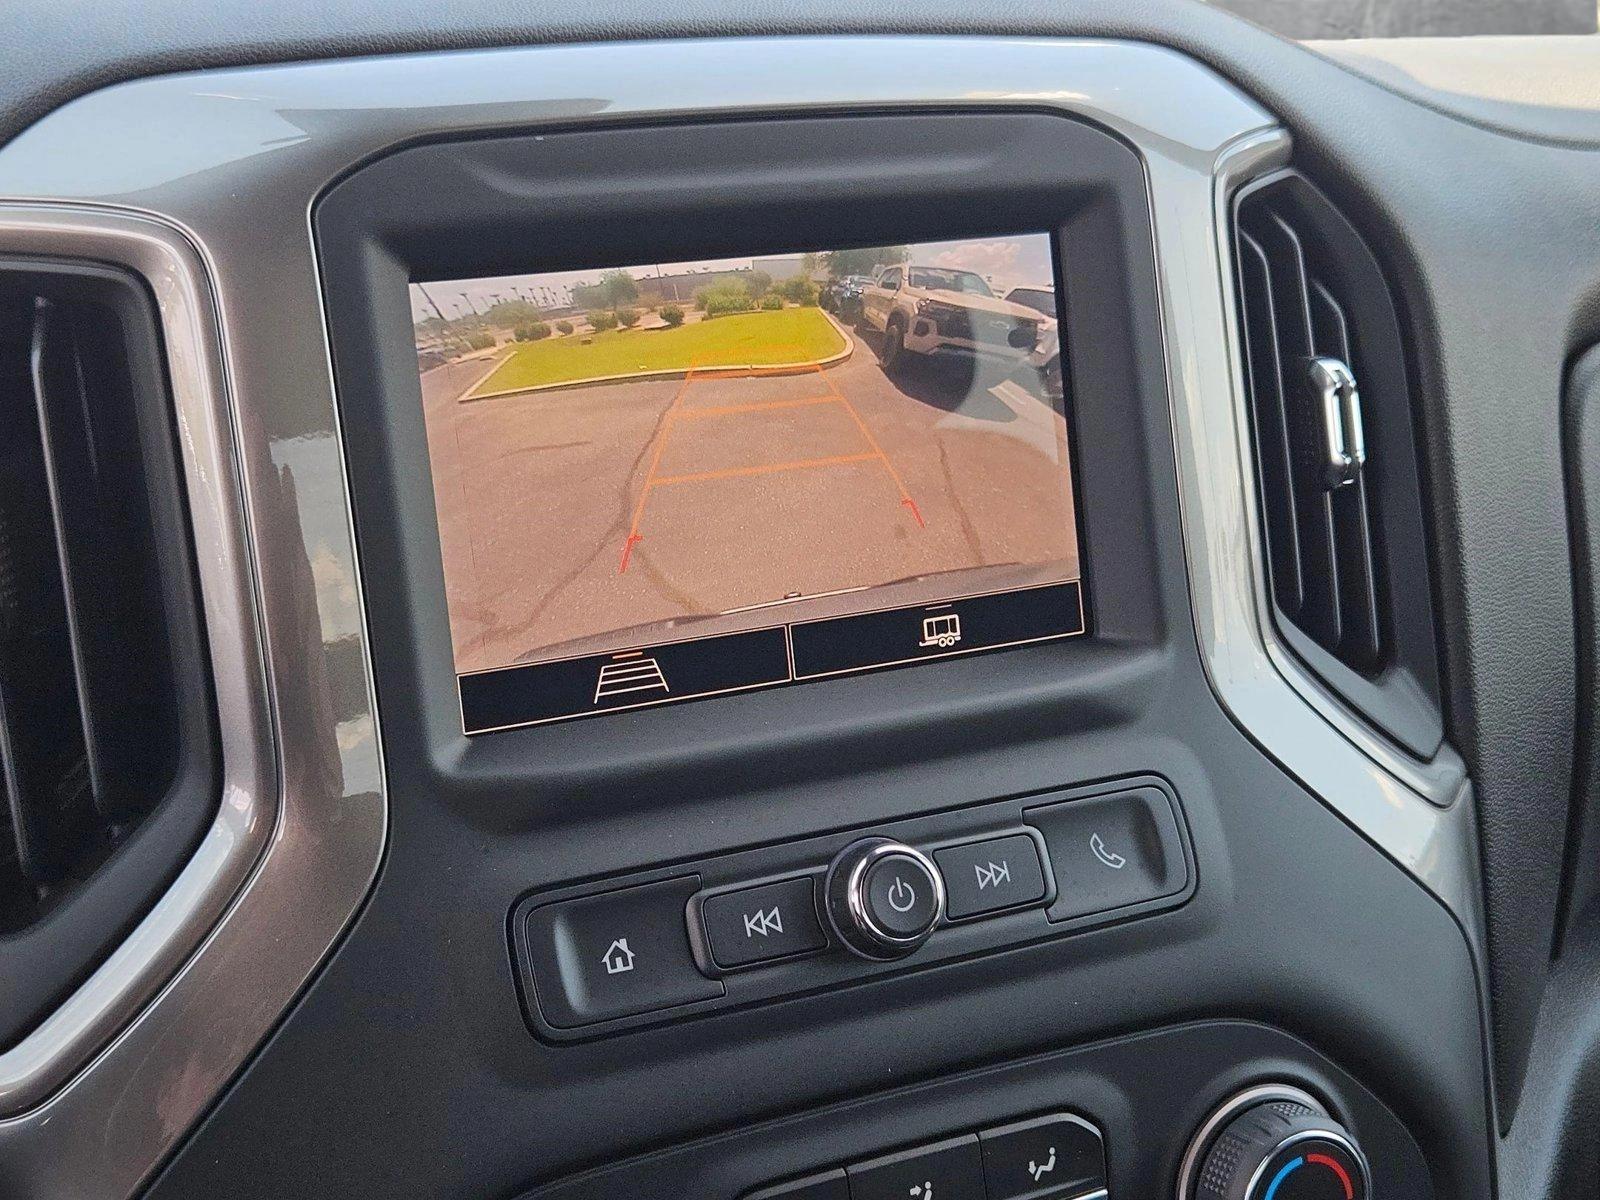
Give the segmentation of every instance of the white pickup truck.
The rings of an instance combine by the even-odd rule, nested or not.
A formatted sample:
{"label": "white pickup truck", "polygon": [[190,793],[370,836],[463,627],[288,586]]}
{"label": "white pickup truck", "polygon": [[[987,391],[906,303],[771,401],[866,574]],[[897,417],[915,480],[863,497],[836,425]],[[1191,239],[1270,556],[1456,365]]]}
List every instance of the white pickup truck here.
{"label": "white pickup truck", "polygon": [[894,372],[904,365],[909,355],[982,358],[1021,364],[1034,353],[1043,322],[1037,310],[996,297],[982,277],[970,271],[906,263],[882,269],[861,295],[861,318],[867,326],[884,334],[881,360],[886,371]]}

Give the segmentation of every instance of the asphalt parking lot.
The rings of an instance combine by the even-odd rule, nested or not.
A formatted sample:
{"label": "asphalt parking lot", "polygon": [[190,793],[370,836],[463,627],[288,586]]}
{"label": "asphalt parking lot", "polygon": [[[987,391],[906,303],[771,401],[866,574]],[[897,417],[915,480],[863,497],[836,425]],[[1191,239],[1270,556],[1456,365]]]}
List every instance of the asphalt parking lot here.
{"label": "asphalt parking lot", "polygon": [[463,671],[615,647],[612,631],[639,627],[640,644],[749,625],[738,610],[781,605],[772,623],[884,606],[881,591],[866,606],[853,590],[892,584],[891,602],[908,604],[1077,576],[1077,551],[1062,420],[1030,375],[980,374],[968,384],[957,373],[918,363],[897,380],[884,375],[871,341],[861,338],[851,359],[830,369],[787,374],[712,373],[555,390],[461,403],[473,373],[449,366],[424,375],[424,396],[458,666]]}

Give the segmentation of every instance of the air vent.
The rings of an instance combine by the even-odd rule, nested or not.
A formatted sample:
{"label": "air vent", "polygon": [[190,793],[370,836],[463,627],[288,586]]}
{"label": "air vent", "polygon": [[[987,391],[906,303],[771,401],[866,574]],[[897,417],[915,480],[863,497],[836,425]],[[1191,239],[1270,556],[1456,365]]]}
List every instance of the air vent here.
{"label": "air vent", "polygon": [[214,806],[216,753],[208,682],[203,663],[187,525],[153,307],[141,284],[121,272],[88,264],[0,262],[0,1051],[20,1037],[89,972],[147,910],[193,850]]}
{"label": "air vent", "polygon": [[1413,753],[1429,758],[1442,738],[1431,589],[1409,386],[1397,315],[1379,264],[1357,232],[1322,193],[1296,172],[1283,172],[1252,186],[1236,199],[1234,232],[1244,364],[1250,404],[1262,530],[1276,624],[1286,643],[1334,690]]}

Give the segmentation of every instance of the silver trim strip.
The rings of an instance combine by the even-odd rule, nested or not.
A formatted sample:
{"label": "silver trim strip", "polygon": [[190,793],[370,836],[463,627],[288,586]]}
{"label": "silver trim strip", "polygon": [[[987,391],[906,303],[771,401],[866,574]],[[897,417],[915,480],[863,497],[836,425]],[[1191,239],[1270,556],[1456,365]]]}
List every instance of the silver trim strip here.
{"label": "silver trim strip", "polygon": [[1282,1100],[1302,1104],[1325,1116],[1330,1116],[1327,1105],[1300,1088],[1281,1084],[1267,1084],[1252,1087],[1231,1097],[1209,1116],[1192,1138],[1181,1161],[1176,1192],[1176,1200],[1191,1200],[1204,1156],[1223,1127],[1243,1112],[1261,1103]]}
{"label": "silver trim strip", "polygon": [[[1214,273],[1219,304],[1178,303],[1177,289],[1193,287],[1193,280],[1163,273],[1159,281],[1164,303],[1175,440],[1196,632],[1213,687],[1232,717],[1280,764],[1432,891],[1457,916],[1483,976],[1484,936],[1475,804],[1464,762],[1447,743],[1430,763],[1413,759],[1376,732],[1300,664],[1275,631],[1261,546],[1232,265],[1229,208],[1232,195],[1244,182],[1284,165],[1289,153],[1289,135],[1275,129],[1243,137],[1219,154],[1214,179],[1175,178],[1151,189],[1157,211],[1158,249],[1163,260]],[[1205,232],[1181,219],[1189,204],[1208,203],[1214,216]]]}
{"label": "silver trim strip", "polygon": [[[1359,1166],[1362,1177],[1362,1194],[1364,1198],[1371,1196],[1370,1166],[1359,1147],[1349,1138],[1333,1131],[1324,1129],[1303,1131],[1283,1140],[1273,1151],[1274,1155],[1301,1142],[1316,1140],[1330,1142],[1343,1148]],[[1264,1177],[1271,1160],[1263,1162],[1252,1175],[1246,1187],[1246,1196],[1250,1196]]]}
{"label": "silver trim strip", "polygon": [[41,1102],[92,1055],[177,967],[221,914],[263,849],[278,813],[278,780],[231,425],[227,410],[213,297],[201,262],[181,234],[147,220],[65,209],[0,209],[0,245],[11,255],[90,258],[126,266],[149,282],[155,295],[180,438],[221,735],[223,784],[217,817],[190,862],[133,933],[69,999],[24,1040],[0,1056],[0,1114],[15,1114]]}
{"label": "silver trim strip", "polygon": [[[291,578],[257,579],[258,553],[311,568],[299,524],[286,525],[283,499],[252,498],[242,484],[248,427],[231,404],[228,364],[210,271],[183,231],[143,215],[78,207],[0,205],[0,248],[10,254],[92,259],[128,267],[147,281],[155,297],[176,417],[221,737],[222,783],[217,816],[191,860],[137,928],[66,1002],[0,1060],[0,1191],[3,1195],[122,1196],[132,1192],[260,1041],[348,922],[377,873],[386,822],[364,634],[359,639],[358,722],[369,731],[341,746],[305,736],[307,722],[328,717],[320,659],[326,649],[314,616],[282,641],[278,655],[298,658],[299,673],[269,672],[262,642]],[[286,729],[299,735],[286,748],[278,735]]]}
{"label": "silver trim strip", "polygon": [[[254,705],[229,727],[229,769],[246,781],[228,795],[261,822],[275,788],[283,806],[257,871],[201,949],[99,1057],[48,1103],[0,1125],[0,1192],[81,1197],[125,1195],[137,1187],[260,1042],[360,902],[376,869],[385,827],[381,762],[310,215],[315,196],[354,163],[411,140],[440,135],[680,115],[978,105],[1049,107],[1110,127],[1143,156],[1150,187],[1184,526],[1199,648],[1220,702],[1265,751],[1454,911],[1482,965],[1475,818],[1462,763],[1449,749],[1422,765],[1387,745],[1295,663],[1266,621],[1227,246],[1227,197],[1236,185],[1284,161],[1289,141],[1264,110],[1196,61],[1152,44],[1113,41],[948,37],[833,37],[560,46],[317,62],[149,78],[96,91],[56,110],[0,150],[0,195],[22,204],[69,203],[121,209],[122,217],[62,209],[13,212],[26,237],[80,255],[100,228],[162,230],[187,256],[175,282],[153,266],[158,291],[209,278],[209,302],[191,319],[220,328],[168,347],[210,390],[183,410],[186,466],[219,513],[217,536],[202,548],[205,570],[247,593],[250,552],[260,564],[257,613],[211,626],[212,636],[262,637],[266,661],[236,675]],[[250,528],[241,530],[236,504],[205,438],[236,438]],[[356,699],[350,712],[329,711],[330,678]],[[117,990],[113,1010],[147,1001],[145,989]],[[277,722],[279,762],[271,763],[268,718]],[[0,250],[18,248],[0,221]]]}
{"label": "silver trim strip", "polygon": [[[946,897],[942,874],[927,855],[904,843],[885,840],[864,853],[851,867],[843,888],[850,917],[857,927],[882,944],[884,950],[914,949],[924,943],[946,916]],[[918,865],[926,874],[933,888],[935,904],[935,914],[923,933],[909,935],[897,935],[881,926],[867,901],[866,876],[873,866],[890,857],[907,858]],[[850,945],[843,931],[839,930],[835,921],[835,932]],[[841,857],[848,855],[858,847],[846,848]],[[832,921],[835,915],[830,907],[829,916]]]}

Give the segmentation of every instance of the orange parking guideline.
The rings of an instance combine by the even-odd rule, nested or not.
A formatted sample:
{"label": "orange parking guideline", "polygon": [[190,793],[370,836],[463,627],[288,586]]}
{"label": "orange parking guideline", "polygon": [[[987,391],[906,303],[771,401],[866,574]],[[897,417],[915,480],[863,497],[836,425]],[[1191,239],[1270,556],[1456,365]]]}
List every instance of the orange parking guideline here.
{"label": "orange parking guideline", "polygon": [[[701,367],[691,363],[667,411],[646,478],[637,501],[619,565],[619,575],[626,572],[634,548],[643,538],[638,529],[650,491],[655,487],[763,475],[792,470],[842,465],[875,460],[882,463],[899,493],[901,505],[909,510],[921,529],[927,526],[901,477],[852,403],[839,391],[820,363],[809,364],[829,389],[829,395],[757,404],[731,405],[685,411],[681,405],[690,383],[698,375],[703,378],[744,378],[794,371],[794,365],[766,367]],[[674,420],[746,413],[764,410],[807,406],[824,403],[841,403],[870,447],[870,453],[833,456],[782,463],[724,469],[666,477],[656,475]]]}
{"label": "orange parking guideline", "polygon": [[901,504],[909,510],[921,529],[927,527],[914,501],[907,490],[902,479],[853,405],[837,388],[820,364],[816,364],[816,369],[832,392],[844,406],[862,434],[892,478],[901,498]]}
{"label": "orange parking guideline", "polygon": [[762,403],[683,409],[681,419],[688,420],[715,416],[734,415],[771,410],[777,410],[821,404],[834,404],[837,400],[836,395],[827,394],[818,396]]}
{"label": "orange parking guideline", "polygon": [[799,469],[850,464],[875,460],[878,456],[871,452],[848,455],[840,455],[771,464],[764,464],[742,467],[723,468],[710,471],[658,478],[652,483],[656,487],[696,482],[710,482],[729,478],[748,477]]}
{"label": "orange parking guideline", "polygon": [[629,533],[624,545],[619,566],[619,574],[625,573],[634,547],[643,537],[639,533],[639,525],[652,483],[670,434],[672,423],[680,407],[684,395],[695,372],[695,365],[691,362],[665,416],[651,463],[632,516]]}

